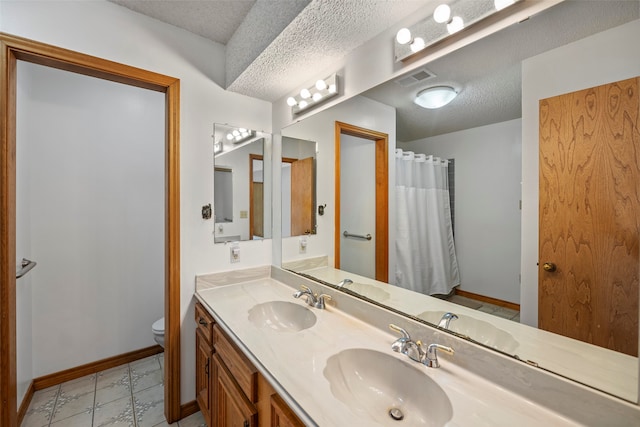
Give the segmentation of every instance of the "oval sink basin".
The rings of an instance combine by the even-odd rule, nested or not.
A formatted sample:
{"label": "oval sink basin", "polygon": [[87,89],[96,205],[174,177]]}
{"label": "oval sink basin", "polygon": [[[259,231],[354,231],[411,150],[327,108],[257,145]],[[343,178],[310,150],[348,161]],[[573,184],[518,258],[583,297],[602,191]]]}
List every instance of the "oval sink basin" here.
{"label": "oval sink basin", "polygon": [[264,303],[258,304],[249,310],[249,321],[261,328],[265,328],[275,330],[281,332],[296,332],[312,327],[316,322],[316,316],[312,311],[298,304],[284,301],[272,301]]}
{"label": "oval sink basin", "polygon": [[[457,333],[464,335],[481,344],[509,353],[513,352],[519,345],[519,344],[512,335],[488,322],[465,316],[458,315],[460,318],[451,321],[448,329]],[[415,316],[430,323],[437,325],[442,317],[447,312],[443,311],[426,311]]]}
{"label": "oval sink basin", "polygon": [[331,356],[328,360],[323,373],[329,382],[332,394],[359,416],[382,425],[397,426],[443,426],[452,418],[453,412],[450,401],[442,388],[423,372],[427,367],[416,362],[404,362],[388,354],[368,349],[348,349]]}

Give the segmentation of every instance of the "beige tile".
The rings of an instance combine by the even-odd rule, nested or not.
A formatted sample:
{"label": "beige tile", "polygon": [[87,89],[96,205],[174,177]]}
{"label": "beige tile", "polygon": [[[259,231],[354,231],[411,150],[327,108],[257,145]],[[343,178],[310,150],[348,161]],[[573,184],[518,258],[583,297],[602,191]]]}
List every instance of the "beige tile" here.
{"label": "beige tile", "polygon": [[127,384],[130,382],[129,373],[129,369],[128,365],[123,365],[107,370],[97,373],[97,383],[96,388],[97,390],[117,384]]}
{"label": "beige tile", "polygon": [[93,413],[89,412],[90,413],[83,413],[75,415],[65,419],[60,420],[56,422],[52,422],[51,426],[62,427],[87,427],[92,425]]}
{"label": "beige tile", "polygon": [[178,422],[179,427],[207,427],[202,413],[199,411],[190,416],[183,419]]}
{"label": "beige tile", "polygon": [[101,388],[96,391],[96,405],[103,405],[110,402],[126,397],[130,398],[132,394],[131,388],[128,381],[126,383],[118,382],[113,383],[105,387]]}
{"label": "beige tile", "polygon": [[476,310],[490,314],[491,314],[496,310],[496,306],[494,306],[490,304],[484,304]]}
{"label": "beige tile", "polygon": [[161,368],[153,371],[149,371],[145,373],[140,375],[136,373],[132,373],[132,377],[131,380],[134,394],[138,392],[163,383],[163,374]]}
{"label": "beige tile", "polygon": [[133,427],[135,424],[134,420],[132,399],[130,397],[124,398],[102,405],[96,405],[94,413],[93,427],[112,426],[129,426]]}
{"label": "beige tile", "polygon": [[519,313],[510,320],[520,323],[520,313]]}
{"label": "beige tile", "polygon": [[502,307],[500,307],[491,314],[506,319],[510,319],[512,318],[518,314],[518,312],[514,310]]}
{"label": "beige tile", "polygon": [[55,403],[56,398],[61,386],[57,385],[55,386],[41,390],[35,392],[32,398],[29,406],[29,410],[39,411],[40,410],[47,410],[50,412],[53,410]]}
{"label": "beige tile", "polygon": [[152,427],[165,421],[164,412],[164,386],[161,384],[155,386],[134,394],[133,398],[135,411],[136,423],[137,427]]}
{"label": "beige tile", "polygon": [[134,373],[142,374],[147,372],[161,369],[160,364],[156,355],[147,358],[136,361],[129,364],[132,375]]}
{"label": "beige tile", "polygon": [[96,374],[93,374],[74,380],[61,384],[60,392],[68,396],[75,396],[84,394],[95,391],[96,381]]}
{"label": "beige tile", "polygon": [[42,410],[34,411],[29,410],[24,417],[22,422],[21,427],[39,427],[48,426],[50,421],[51,415],[52,410],[46,411]]}
{"label": "beige tile", "polygon": [[53,413],[52,422],[63,420],[77,414],[84,413],[91,413],[94,405],[94,393],[87,393],[80,395],[68,395],[61,391],[61,392],[57,399]]}
{"label": "beige tile", "polygon": [[[170,427],[171,425],[166,422],[166,420],[162,422],[152,427]],[[174,424],[174,426],[180,425],[178,424]]]}

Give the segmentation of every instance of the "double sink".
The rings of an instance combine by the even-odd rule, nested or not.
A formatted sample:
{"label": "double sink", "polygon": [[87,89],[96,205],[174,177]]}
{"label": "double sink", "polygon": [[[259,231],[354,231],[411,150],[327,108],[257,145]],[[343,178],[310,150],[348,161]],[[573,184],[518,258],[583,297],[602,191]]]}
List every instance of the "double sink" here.
{"label": "double sink", "polygon": [[[445,391],[426,372],[426,367],[421,364],[402,360],[389,349],[389,353],[363,348],[349,348],[335,353],[328,358],[323,369],[323,375],[329,383],[332,395],[345,404],[354,414],[363,419],[368,419],[381,425],[399,425],[398,423],[413,426],[442,426],[452,419],[453,413],[452,405]],[[295,334],[314,326],[318,320],[314,311],[298,302],[278,301],[270,301],[254,305],[248,312],[248,320],[258,328],[280,333]]]}

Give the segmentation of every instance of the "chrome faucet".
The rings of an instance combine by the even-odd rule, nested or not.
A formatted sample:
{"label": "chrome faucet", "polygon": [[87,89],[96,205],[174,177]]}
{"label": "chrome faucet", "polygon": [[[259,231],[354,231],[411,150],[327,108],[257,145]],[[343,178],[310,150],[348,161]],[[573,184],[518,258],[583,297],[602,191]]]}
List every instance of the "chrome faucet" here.
{"label": "chrome faucet", "polygon": [[450,312],[446,312],[442,317],[439,323],[438,322],[438,327],[443,327],[441,328],[449,329],[450,323],[451,321],[460,318],[455,314]]}
{"label": "chrome faucet", "polygon": [[436,368],[440,367],[437,355],[437,349],[451,355],[454,355],[454,350],[450,347],[445,346],[438,344],[434,343],[429,345],[427,349],[426,356],[422,362],[424,364],[428,367]]}
{"label": "chrome faucet", "polygon": [[438,368],[440,367],[437,355],[437,349],[451,355],[454,355],[454,350],[450,347],[434,343],[429,345],[426,352],[423,349],[421,341],[413,341],[407,331],[397,325],[389,324],[389,328],[394,331],[399,333],[403,336],[394,341],[391,347],[393,351],[401,353],[407,356],[412,360],[421,363],[430,368]]}
{"label": "chrome faucet", "polygon": [[354,282],[350,279],[346,278],[338,282],[336,286],[339,288],[341,288],[349,284],[351,284]]}
{"label": "chrome faucet", "polygon": [[304,285],[301,285],[301,289],[293,294],[293,298],[299,298],[306,295],[306,301],[308,305],[320,309],[326,309],[325,300],[327,299],[331,299],[331,295],[323,294],[319,295],[315,293],[309,288]]}

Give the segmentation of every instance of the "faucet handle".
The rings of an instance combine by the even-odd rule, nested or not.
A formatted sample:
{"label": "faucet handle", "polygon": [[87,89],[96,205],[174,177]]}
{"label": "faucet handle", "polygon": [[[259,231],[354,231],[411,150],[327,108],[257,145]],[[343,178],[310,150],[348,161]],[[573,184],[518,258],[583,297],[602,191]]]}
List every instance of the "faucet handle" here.
{"label": "faucet handle", "polygon": [[437,355],[437,349],[450,355],[452,355],[455,353],[453,348],[435,343],[429,345],[426,353],[426,357],[424,357],[423,362],[426,366],[434,368],[439,368],[439,363]]}
{"label": "faucet handle", "polygon": [[329,295],[325,294],[322,294],[317,297],[317,301],[315,305],[316,308],[321,309],[325,309],[325,299],[327,299],[331,300],[333,298]]}
{"label": "faucet handle", "polygon": [[402,334],[402,336],[400,339],[412,340],[408,332],[404,329],[394,324],[389,324],[389,329],[390,329],[395,332]]}

